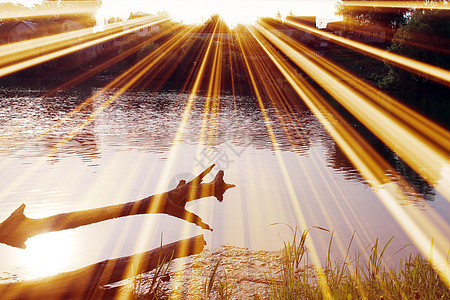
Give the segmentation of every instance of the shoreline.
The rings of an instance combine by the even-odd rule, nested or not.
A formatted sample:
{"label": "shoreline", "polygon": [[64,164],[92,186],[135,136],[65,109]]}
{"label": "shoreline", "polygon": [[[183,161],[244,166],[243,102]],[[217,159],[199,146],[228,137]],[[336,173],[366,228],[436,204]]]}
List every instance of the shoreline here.
{"label": "shoreline", "polygon": [[[111,299],[123,297],[130,299],[147,299],[152,297],[151,290],[155,291],[159,299],[274,299],[288,299],[280,296],[280,289],[291,285],[288,294],[283,290],[284,295],[304,293],[301,299],[311,299],[307,295],[316,295],[318,299],[322,299],[320,285],[314,269],[308,259],[308,251],[305,246],[303,239],[297,242],[287,242],[284,248],[277,250],[252,250],[242,247],[223,245],[214,249],[205,248],[201,253],[175,259],[163,265],[164,270],[157,268],[149,272],[142,273],[126,279],[101,286],[102,299]],[[425,292],[432,288],[429,292],[444,297],[450,297],[450,290],[433,270],[428,261],[418,254],[409,253],[410,259],[401,260],[397,265],[385,266],[383,254],[380,250],[377,255],[379,263],[376,276],[372,278],[369,270],[355,279],[349,270],[345,270],[350,264],[342,264],[342,259],[324,264],[322,268],[333,293],[337,290],[339,296],[342,288],[349,295],[367,293],[381,297],[386,296],[391,297],[395,295],[384,290],[380,277],[393,286],[397,284],[411,291],[410,296],[425,296]],[[367,266],[364,258],[362,262],[355,258],[347,260],[356,268]],[[407,281],[408,272],[417,277],[419,281],[426,285],[422,287],[415,286],[416,282]],[[13,277],[16,283],[20,282],[18,277]],[[336,286],[337,276],[341,282]],[[211,291],[206,292],[209,286]],[[402,280],[397,281],[397,277]]]}

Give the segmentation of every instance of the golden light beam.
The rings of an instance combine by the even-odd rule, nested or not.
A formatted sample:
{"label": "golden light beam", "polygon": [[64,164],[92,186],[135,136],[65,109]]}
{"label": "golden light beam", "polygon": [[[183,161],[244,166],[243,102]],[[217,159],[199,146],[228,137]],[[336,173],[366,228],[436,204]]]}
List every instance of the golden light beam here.
{"label": "golden light beam", "polygon": [[228,54],[229,54],[228,58],[228,62],[230,67],[230,71],[231,87],[233,98],[233,104],[234,112],[236,115],[237,110],[236,99],[236,94],[234,76],[234,70],[233,66],[234,62],[232,58],[231,51],[231,46],[229,42],[228,45]]}
{"label": "golden light beam", "polygon": [[[118,91],[101,104],[88,116],[78,124],[78,126],[69,133],[51,149],[44,155],[43,159],[33,165],[29,172],[23,175],[10,184],[6,191],[15,189],[16,187],[21,185],[32,174],[40,167],[44,160],[44,159],[56,154],[63,146],[75,136],[101,113],[112,103],[115,101],[138,81],[141,77],[146,75],[147,71],[153,67],[159,62],[163,61],[166,51],[169,51],[178,45],[178,42],[183,39],[183,35],[185,30],[174,37],[165,44],[164,51],[157,54],[155,53],[151,53],[144,59],[133,66],[84,102],[61,120],[60,120],[52,126],[58,126],[68,119],[74,116],[85,107],[103,95],[106,94],[109,89],[119,89]],[[0,201],[2,198],[0,195]]]}
{"label": "golden light beam", "polygon": [[91,101],[113,88],[120,88],[120,89],[92,113],[73,131],[63,140],[55,146],[53,151],[57,151],[61,147],[69,140],[73,137],[102,112],[112,103],[118,99],[121,95],[129,90],[145,76],[149,70],[153,68],[164,60],[166,53],[170,51],[177,46],[183,38],[185,32],[181,32],[163,45],[162,49],[148,54],[146,57],[136,64],[90,98]]}
{"label": "golden light beam", "polygon": [[[166,165],[163,169],[159,178],[157,186],[157,190],[163,190],[165,187],[172,171],[172,165],[176,162],[175,158],[179,150],[179,143],[183,135],[189,119],[201,83],[205,75],[205,70],[208,63],[213,42],[211,38],[207,45],[207,47],[203,56],[201,64],[197,72],[188,100],[178,127],[171,147],[169,151]],[[139,235],[142,237],[136,245],[137,248],[147,243],[151,234],[149,226],[143,226]],[[140,264],[139,257],[130,264],[128,269],[124,274],[124,278],[128,278],[134,275],[134,272],[131,266]],[[184,226],[183,235],[187,235],[187,231],[190,227]],[[180,249],[181,253],[187,249]],[[148,209],[154,209],[154,205]],[[159,201],[155,201],[156,204]]]}
{"label": "golden light beam", "polygon": [[[260,25],[256,28],[269,40],[273,43],[338,101],[343,106],[390,148],[394,151],[419,174],[423,176],[426,180],[450,201],[450,184],[444,184],[450,181],[449,175],[441,172],[443,168],[450,164],[450,133],[444,129],[423,117],[416,119],[410,117],[411,109],[405,112],[387,109],[378,103],[383,98],[380,90],[378,93],[379,97],[372,99],[363,95],[358,91],[348,86],[322,66],[298,52],[291,46]],[[392,100],[393,105],[401,105]],[[355,78],[355,83],[359,80]]]}
{"label": "golden light beam", "polygon": [[430,143],[434,144],[438,147],[443,147],[442,151],[446,152],[450,150],[450,145],[444,142],[441,138],[450,138],[449,132],[443,128],[406,106],[360,79],[344,69],[323,58],[314,55],[315,52],[304,45],[286,39],[285,41],[298,52],[308,54],[308,58],[313,62],[321,66],[337,78],[341,78],[341,81],[347,82],[356,91],[393,116],[412,127],[415,127],[418,136],[420,136],[424,139],[428,139]]}
{"label": "golden light beam", "polygon": [[208,144],[213,145],[217,145],[218,133],[219,112],[221,97],[220,99],[221,92],[222,74],[223,68],[222,64],[223,58],[223,44],[222,42],[223,34],[219,32],[219,42],[216,46],[216,53],[214,59],[214,64],[215,64],[213,76],[214,79],[211,92],[212,98],[212,102],[210,115],[210,127],[208,131]]}
{"label": "golden light beam", "polygon": [[[276,139],[260,94],[259,89],[256,83],[257,81],[246,54],[249,52],[248,45],[239,38],[237,39],[242,52],[244,55],[244,62],[246,66],[254,92],[261,110],[266,127],[271,140],[274,151],[279,164],[280,169],[289,195],[290,201],[293,207],[296,217],[303,229],[309,228],[306,221],[298,200],[290,177],[288,173]],[[326,299],[331,299],[331,291],[324,273],[322,269],[318,253],[313,243],[310,239],[307,239],[308,248],[311,252],[312,259],[315,271],[319,281],[319,285],[323,296]]]}
{"label": "golden light beam", "polygon": [[[362,224],[360,219],[353,209],[344,193],[336,180],[332,180],[333,187],[329,184],[324,175],[321,168],[317,164],[323,165],[332,179],[332,176],[326,167],[326,163],[321,159],[317,149],[313,147],[312,151],[317,154],[319,163],[314,158],[312,161],[322,179],[324,184],[331,193],[332,198],[339,210],[341,217],[342,215],[349,229],[354,230],[349,219],[336,194],[337,193],[344,201],[347,210],[348,210],[362,232],[369,241],[370,239],[369,234]],[[287,68],[291,77],[299,77],[295,69],[287,67],[286,63],[283,63],[284,58],[278,52],[273,49],[270,49],[258,38],[256,39],[260,46],[272,61],[271,62],[280,62],[285,70]],[[293,111],[293,107],[288,104],[290,103],[282,103],[284,110],[292,122],[297,123],[301,129],[295,128],[296,130],[303,141],[302,133],[304,134],[306,139],[309,140],[309,136],[298,118]],[[326,112],[332,116],[336,116],[336,120],[333,120],[332,123],[343,123],[344,121],[337,112],[331,110],[332,108],[327,110],[322,107],[319,109],[310,103],[307,105],[315,115],[319,115],[318,119],[320,122],[320,116]],[[305,81],[300,78],[299,79],[302,85],[302,92],[308,91],[311,99],[322,99],[324,98]],[[360,249],[364,249],[365,245],[363,245],[359,235],[355,237]],[[302,98],[304,98],[304,94],[298,91],[297,94]],[[252,31],[252,35],[256,38],[257,32]],[[281,90],[276,84],[272,84],[276,89]],[[293,144],[293,138],[289,137],[292,146]],[[356,135],[355,131],[350,137]],[[273,65],[277,67],[276,63]],[[280,119],[282,123],[284,122]]]}
{"label": "golden light beam", "polygon": [[[105,109],[113,102],[123,93],[134,84],[140,80],[138,79],[145,75],[150,68],[155,66],[156,62],[163,60],[165,56],[163,51],[159,55],[156,60],[154,56],[150,55],[146,57],[147,59],[142,61],[134,66],[129,70],[123,74],[112,83],[102,90],[102,92],[106,92],[108,88],[118,85],[120,86],[120,90],[111,97],[98,108],[73,131],[69,134],[57,145],[46,155],[51,155],[55,151],[56,151],[68,140],[75,135],[85,127],[89,122],[93,120]],[[173,43],[170,47],[175,47],[179,44]],[[182,38],[183,36],[181,33],[177,38]],[[96,96],[102,95],[101,93],[97,93]],[[38,167],[39,164],[35,164],[34,167]]]}
{"label": "golden light beam", "polygon": [[[79,30],[47,37],[24,41],[19,42],[6,45],[0,47],[0,77],[31,67],[74,52],[120,37],[133,32],[137,30],[161,23],[170,19],[159,19],[151,18],[143,25],[139,25],[133,28],[120,32],[116,32],[122,27],[118,25],[113,25],[103,32],[93,33],[92,28]],[[143,20],[138,20],[133,24],[142,24]],[[16,49],[22,49],[19,51]]]}
{"label": "golden light beam", "polygon": [[343,6],[349,8],[368,7],[395,8],[418,9],[443,10],[450,10],[450,6],[447,2],[433,1],[346,1],[339,4]]}
{"label": "golden light beam", "polygon": [[17,42],[0,46],[0,65],[11,64],[18,61],[22,61],[39,54],[40,55],[50,52],[53,52],[62,48],[67,47],[79,42],[94,40],[98,38],[103,37],[117,33],[129,34],[136,30],[141,29],[137,26],[146,26],[147,23],[151,23],[157,21],[163,21],[168,20],[152,17],[145,17],[136,19],[130,21],[127,26],[130,26],[130,30],[123,31],[123,24],[110,24],[106,26],[104,31],[100,32],[95,32],[93,27],[86,28],[60,33],[45,37],[41,37]]}
{"label": "golden light beam", "polygon": [[213,43],[213,39],[211,38],[207,45],[207,47],[204,54],[199,68],[197,71],[194,82],[192,86],[188,100],[178,127],[173,141],[173,145],[169,151],[168,160],[169,166],[165,167],[162,175],[161,182],[162,186],[170,176],[172,162],[174,162],[176,156],[179,149],[179,143],[181,140],[188,122],[196,98],[202,81],[205,75],[205,72],[208,61]]}
{"label": "golden light beam", "polygon": [[403,69],[426,77],[431,80],[444,85],[450,87],[450,71],[422,62],[397,54],[358,42],[330,33],[308,26],[299,23],[286,20],[286,24],[290,25],[318,36],[327,38],[337,43],[355,50],[364,54],[366,54],[377,59],[389,62],[391,64]]}
{"label": "golden light beam", "polygon": [[[95,9],[91,6],[80,7],[78,4],[76,7],[67,7],[52,5],[48,1],[46,6],[39,6],[28,9],[23,10],[19,9],[15,9],[13,12],[3,11],[0,12],[0,19],[3,20],[17,19],[40,18],[58,16],[74,15],[81,14],[95,14]],[[77,1],[76,3],[81,3],[87,1]]]}
{"label": "golden light beam", "polygon": [[[157,55],[154,53],[149,54],[146,58],[140,61],[139,63],[123,74],[106,88],[102,89],[103,92],[110,88],[119,82],[125,84],[119,88],[121,89],[111,97],[100,107],[93,112],[85,122],[84,122],[74,131],[67,136],[70,137],[76,135],[79,130],[92,120],[94,119],[105,109],[121,95],[125,92],[137,82],[148,72],[148,70],[164,59],[166,53],[175,47],[179,45],[179,40],[183,40],[185,31],[183,32],[172,39],[172,44],[170,41],[164,45],[164,51],[161,50]],[[124,278],[127,278],[133,275],[136,270],[132,270],[132,266],[140,263],[140,258],[136,257],[130,264],[129,270],[125,273]],[[140,240],[141,242],[146,244],[149,234],[145,234],[139,235],[146,237]],[[151,227],[150,225],[149,227],[142,231],[149,231]],[[55,152],[59,147],[59,144],[54,149]],[[64,144],[66,140],[64,140],[59,143]],[[159,182],[164,182],[161,178]],[[177,38],[178,42],[174,42]],[[140,243],[135,247],[139,247]]]}
{"label": "golden light beam", "polygon": [[[442,254],[445,253],[448,241],[443,233],[436,227],[418,210],[412,207],[406,207],[399,203],[399,199],[407,199],[400,186],[392,181],[386,174],[386,170],[392,169],[386,161],[370,146],[345,122],[341,122],[333,119],[337,113],[332,110],[330,106],[319,97],[314,97],[312,92],[297,78],[293,77],[285,65],[280,61],[274,60],[274,63],[278,66],[290,83],[316,115],[327,130],[366,180],[372,187],[378,197],[394,218],[422,253],[428,257],[448,286],[450,286],[450,276],[445,255]],[[430,236],[437,237],[436,241],[440,244],[435,247],[432,257],[429,246],[432,244]],[[443,221],[439,221],[440,217],[436,214],[432,213],[434,219],[445,229],[449,230],[448,225]],[[261,33],[267,37],[267,32],[258,28]],[[399,175],[398,177],[399,182],[404,182]],[[327,117],[322,113],[327,111]]]}
{"label": "golden light beam", "polygon": [[168,36],[172,30],[178,30],[179,26],[175,26],[174,28],[169,29],[169,28],[159,33],[148,38],[134,46],[98,65],[94,66],[86,71],[82,74],[70,80],[65,82],[52,90],[52,91],[46,93],[41,97],[49,97],[73,87],[103,71],[115,64],[125,59],[131,55],[137,53],[145,44],[150,43],[156,41],[161,38]]}
{"label": "golden light beam", "polygon": [[[274,71],[263,62],[256,62],[254,63],[260,65],[266,70],[264,71],[270,79],[270,83],[264,80],[261,84],[267,92],[275,110],[280,123],[281,123],[290,142],[293,148],[296,138],[289,133],[286,122],[281,117],[281,113],[278,109],[277,106],[281,104],[284,111],[293,123],[294,121],[290,112],[287,108],[284,102],[286,100],[281,90],[276,83],[271,75]],[[314,201],[318,204],[320,209],[326,220],[328,228],[336,228],[330,221],[331,219],[319,194],[312,179],[308,176],[309,172],[301,158],[297,156],[300,167],[304,174],[306,174],[306,179],[314,195]],[[333,189],[330,187],[315,158],[311,160],[324,183],[331,195],[347,225],[350,230],[354,230],[354,228],[351,224],[335,193],[335,190],[340,191],[345,202],[348,203],[348,201],[339,188]],[[282,60],[279,53],[275,51],[270,51],[256,36],[257,33],[253,31],[252,34],[255,39],[263,51],[273,60]],[[345,256],[347,246],[340,240],[339,235],[334,238],[337,239],[339,251]],[[350,205],[347,205],[358,224],[361,224],[359,219],[354,212]],[[361,249],[365,248],[358,236],[356,239]],[[295,128],[302,141],[303,139],[302,135],[299,130]],[[364,234],[368,237],[368,235],[364,227],[360,226],[362,228]],[[301,129],[303,127],[297,119],[297,123]],[[290,69],[291,74],[295,74],[293,69]],[[324,162],[320,162],[321,166],[325,166]],[[319,97],[321,96],[315,93],[315,97]],[[309,138],[303,129],[304,133],[309,140]],[[263,72],[258,71],[258,75]],[[312,90],[312,86],[308,89]]]}
{"label": "golden light beam", "polygon": [[[127,77],[134,76],[129,74],[134,72],[143,66],[147,65],[146,61],[153,60],[152,68],[157,63],[161,63],[165,52],[168,45],[172,45],[176,41],[173,39],[169,39],[169,41],[163,45],[161,47],[163,53],[156,57],[156,52],[152,54],[152,56],[147,58],[134,66],[107,85],[106,87],[102,89],[92,97],[90,97],[73,110],[62,117],[44,132],[15,152],[14,156],[18,156],[21,152],[25,151],[47,136],[48,134],[67,121],[73,118],[85,108],[92,104],[94,100],[104,94],[110,89],[120,88],[123,83],[129,81]],[[118,60],[130,55],[138,50],[142,44],[139,44],[134,47],[124,52],[110,61],[117,62]],[[75,78],[75,82],[82,80],[86,77],[83,75]],[[64,88],[74,82],[70,81],[69,83],[63,85]],[[96,69],[91,72],[89,70],[89,75],[98,70]],[[4,167],[6,160],[0,166],[0,167]],[[101,64],[100,68],[106,67]],[[187,32],[185,29],[182,34]],[[132,81],[134,85],[136,81]],[[109,63],[105,62],[108,66]],[[158,34],[155,38],[159,36]],[[179,39],[178,35],[177,39]]]}
{"label": "golden light beam", "polygon": [[[202,151],[215,151],[212,147],[217,144],[218,116],[218,104],[220,100],[220,85],[221,75],[222,45],[213,42],[211,45],[211,58],[208,59],[209,63],[208,62],[209,71],[208,69],[209,78],[205,78],[207,82],[206,94],[202,118],[201,120],[200,129],[196,154],[197,158],[201,157]],[[206,203],[200,206],[199,211],[199,215],[206,216],[211,212],[208,208],[208,204]],[[214,24],[213,35],[214,37],[219,30],[220,33],[220,25],[218,21]],[[201,165],[205,167],[200,161],[195,165]],[[213,41],[213,36],[210,40]],[[205,148],[206,145],[207,150]]]}
{"label": "golden light beam", "polygon": [[[144,44],[158,39],[168,34],[169,30],[167,30],[142,42],[125,51],[103,63],[88,70],[82,74],[64,83],[51,91],[45,93],[42,97],[44,98],[52,96],[78,84],[95,75],[116,63],[122,60],[141,49]],[[25,151],[30,147],[34,145],[65,122],[70,119],[75,117],[77,113],[78,113],[89,105],[92,104],[93,98],[89,98],[74,109],[62,117],[48,129],[37,137],[29,142],[20,149],[15,151],[12,155],[13,157],[20,155],[20,152]],[[119,83],[115,82],[108,86],[112,88]],[[0,164],[0,169],[3,165],[5,164]],[[28,104],[32,106],[32,103]]]}
{"label": "golden light beam", "polygon": [[[324,183],[328,188],[333,199],[348,227],[352,231],[355,229],[350,220],[335,193],[336,190],[341,196],[347,208],[351,215],[359,226],[358,227],[369,240],[369,236],[356,213],[354,211],[349,203],[347,198],[337,184],[332,180],[335,184],[335,188],[333,190],[323,175],[316,159],[311,159],[317,171],[320,175]],[[306,178],[315,196],[314,201],[319,204],[320,209],[323,214],[329,227],[327,228],[334,228],[333,224],[329,221],[331,219],[322,200],[314,186],[315,186],[309,176],[308,177],[309,172],[302,162],[301,158],[297,158],[303,173],[307,175]],[[281,89],[277,85],[275,82],[267,83],[265,79],[261,84],[262,84],[267,91],[268,92],[270,101],[274,104],[275,109],[283,100]],[[273,49],[269,49],[261,41],[261,39],[256,37],[258,33],[252,30],[252,34],[259,44],[261,48],[273,62],[279,61],[283,64],[283,59],[279,53]],[[324,102],[323,97],[319,94],[304,80],[302,80],[303,90],[307,89],[313,98],[320,98]],[[347,247],[337,235],[337,244],[341,254],[346,256]],[[333,116],[338,115],[337,112],[332,112],[324,110],[323,107],[319,110],[314,110],[315,106],[311,111],[323,114],[325,111]],[[364,249],[366,245],[363,245],[362,241],[357,234],[356,241],[360,249]],[[274,70],[270,71],[270,67],[266,67],[266,75],[270,77]],[[296,72],[292,67],[288,70],[290,75],[295,77]],[[280,113],[277,113],[279,119],[286,131],[286,126],[281,118]],[[293,138],[285,131],[291,143],[293,146]],[[254,65],[264,65],[264,61],[262,62],[255,62]],[[286,114],[291,115],[287,110],[283,103],[282,104],[285,109]],[[279,92],[272,92],[271,89],[275,89]],[[297,122],[301,128],[303,126],[298,122]],[[259,70],[258,73],[261,77],[261,73]],[[321,160],[320,164],[325,165]],[[286,68],[286,64],[284,62],[284,68]],[[298,94],[302,97],[300,93]]]}
{"label": "golden light beam", "polygon": [[[205,137],[207,137],[207,145],[209,145],[211,135],[209,133],[211,129],[211,125],[214,126],[212,118],[211,119],[212,107],[211,102],[215,103],[214,102],[217,96],[217,92],[221,93],[215,89],[217,80],[218,80],[217,73],[220,58],[219,55],[219,46],[216,46],[215,49],[212,63],[210,64],[211,68],[210,75],[208,82],[207,92],[205,101],[205,105],[201,125],[200,129],[199,142],[199,153],[201,150]],[[216,31],[216,27],[214,31]],[[219,78],[220,81],[220,75]]]}
{"label": "golden light beam", "polygon": [[[390,190],[390,188],[385,187],[387,184],[378,178],[379,172],[384,174],[383,169],[378,170],[377,168],[366,162],[364,162],[365,157],[363,156],[359,157],[353,154],[349,154],[361,166],[362,170],[366,170],[366,180],[376,179],[371,182],[377,187],[382,186],[382,190],[379,193],[383,199],[388,199],[385,205],[390,207],[390,211],[400,216],[401,219],[406,218],[404,222],[405,226],[409,226],[409,222],[414,222],[414,219],[409,216],[401,216],[401,212],[396,212],[399,208],[397,204],[390,203],[398,199],[397,193],[396,189]],[[297,199],[292,187],[292,182],[290,182],[285,165],[279,153],[280,150],[274,133],[271,127],[260,93],[260,88],[256,81],[256,76],[258,73],[259,67],[252,64],[245,58],[246,67],[252,79],[252,86],[257,96],[257,99],[263,113],[264,120],[271,140],[279,161],[285,183],[288,187],[289,194],[292,202]],[[191,111],[194,99],[198,91],[199,83],[205,75],[205,63],[210,56],[212,39],[208,44],[208,48],[202,62],[202,65],[199,70],[196,77],[193,89],[190,96],[181,122],[177,131],[176,137],[181,138],[183,134],[184,127],[189,119],[189,114]],[[120,82],[122,90],[118,93],[124,93],[125,89],[134,85],[140,81],[149,69],[141,65],[142,68],[133,70],[122,77]],[[92,120],[96,118],[107,106],[121,95],[116,93],[113,97],[109,98],[110,102],[106,102],[101,106],[99,111],[98,109],[79,125],[84,126]],[[214,95],[215,91],[219,91],[220,84],[217,80],[217,75],[220,74],[220,66],[216,66],[213,73],[215,79],[211,79],[210,83],[211,95]],[[290,78],[290,82],[294,82],[299,90],[306,94],[301,85],[289,74],[285,66],[284,69],[284,73],[288,74]],[[248,53],[255,50],[251,49],[249,45],[245,45],[243,40],[240,46],[243,51]],[[171,158],[176,152],[178,139],[175,139],[174,145],[171,149]],[[338,73],[330,68],[329,66],[328,71],[330,75],[336,77]],[[214,61],[220,60],[220,53],[217,51],[214,55]],[[371,97],[365,94],[360,90],[358,90],[358,95],[363,95],[363,97]],[[155,65],[146,60],[150,68],[154,67]],[[174,159],[169,159],[169,166],[173,163]],[[130,79],[131,81],[131,85],[127,85],[126,81]],[[164,183],[165,179],[163,175],[160,181]],[[411,230],[415,232],[416,228],[411,226]],[[385,198],[384,189],[388,190]],[[417,238],[419,242],[422,242],[421,237]],[[212,102],[217,104],[217,108],[219,102]],[[347,148],[351,150],[348,144]],[[392,105],[396,105],[395,101]],[[302,213],[300,207],[300,215]],[[325,292],[325,295],[330,295]],[[320,65],[318,66],[324,68],[324,67]],[[186,122],[182,123],[184,119]],[[213,120],[212,121],[217,122],[217,120]],[[164,168],[165,170],[171,168]],[[295,47],[291,47],[295,50]],[[441,237],[439,240],[442,241]]]}

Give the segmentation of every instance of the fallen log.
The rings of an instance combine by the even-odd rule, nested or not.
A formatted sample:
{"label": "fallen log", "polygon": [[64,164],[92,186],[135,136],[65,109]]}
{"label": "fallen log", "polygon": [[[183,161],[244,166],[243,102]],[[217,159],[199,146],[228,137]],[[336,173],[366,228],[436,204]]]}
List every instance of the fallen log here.
{"label": "fallen log", "polygon": [[2,300],[15,299],[44,299],[48,300],[55,299],[101,299],[106,291],[99,288],[104,285],[122,280],[129,274],[129,270],[139,270],[141,273],[148,272],[158,267],[158,261],[163,257],[175,259],[201,253],[206,243],[202,234],[194,237],[175,242],[146,252],[125,257],[107,260],[73,271],[60,274],[45,278],[21,282],[4,284],[0,284],[0,294]]}
{"label": "fallen log", "polygon": [[142,214],[154,214],[158,213],[167,214],[187,221],[197,225],[204,229],[212,230],[199,216],[186,210],[185,206],[187,202],[206,197],[215,196],[219,202],[223,200],[223,195],[227,189],[234,187],[235,185],[225,183],[223,178],[224,172],[220,170],[213,181],[206,183],[202,183],[203,178],[210,172],[215,165],[212,165],[191,181],[186,183],[183,179],[174,190],[150,196],[138,201],[86,210],[60,214],[38,219],[29,218],[24,215],[25,204],[23,204],[17,209],[4,221],[0,225],[0,242],[15,247],[22,248],[26,248],[25,242],[30,237],[47,232],[65,230],[126,216]]}

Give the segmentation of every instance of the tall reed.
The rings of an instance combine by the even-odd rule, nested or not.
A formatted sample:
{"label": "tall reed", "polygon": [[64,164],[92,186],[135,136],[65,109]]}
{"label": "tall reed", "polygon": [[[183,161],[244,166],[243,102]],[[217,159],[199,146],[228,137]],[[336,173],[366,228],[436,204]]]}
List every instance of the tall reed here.
{"label": "tall reed", "polygon": [[[323,269],[331,292],[331,296],[335,299],[450,299],[450,290],[432,267],[428,260],[419,254],[410,254],[408,258],[400,260],[398,267],[385,267],[387,249],[394,237],[392,237],[382,246],[377,238],[373,244],[357,254],[351,260],[349,254],[355,233],[351,237],[344,259],[337,259],[332,261],[331,256],[334,231],[332,231],[328,247],[327,256]],[[305,245],[309,229],[304,230],[299,240],[297,229],[292,229],[293,235],[293,242],[284,242],[283,254],[284,258],[281,269],[266,275],[270,286],[270,299],[324,299],[317,281],[314,269],[308,259],[308,250]],[[407,245],[397,250],[393,255],[404,249]],[[363,255],[366,251],[368,252],[365,259]],[[282,276],[275,276],[278,272]],[[323,230],[329,230],[317,227]]]}

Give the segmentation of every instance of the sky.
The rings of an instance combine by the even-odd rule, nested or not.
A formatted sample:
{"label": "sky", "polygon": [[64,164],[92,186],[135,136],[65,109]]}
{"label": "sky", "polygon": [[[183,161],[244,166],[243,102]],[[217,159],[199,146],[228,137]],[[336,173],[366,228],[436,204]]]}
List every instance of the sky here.
{"label": "sky", "polygon": [[[183,0],[129,0],[125,1],[121,0],[103,0],[103,4],[99,12],[100,17],[118,16],[126,19],[129,15],[131,11],[136,12],[140,11],[150,13],[156,13],[159,11],[167,11],[175,21],[181,21],[185,24],[195,23],[200,24],[207,20],[213,14],[218,13],[229,25],[233,26],[239,23],[250,24],[258,18],[267,16],[275,17],[278,11],[283,18],[287,15],[291,13],[298,16],[317,16],[318,22],[336,20],[340,19],[334,13],[337,0],[193,0],[189,1]],[[0,0],[0,2],[19,2],[29,6],[42,1],[40,0]]]}

